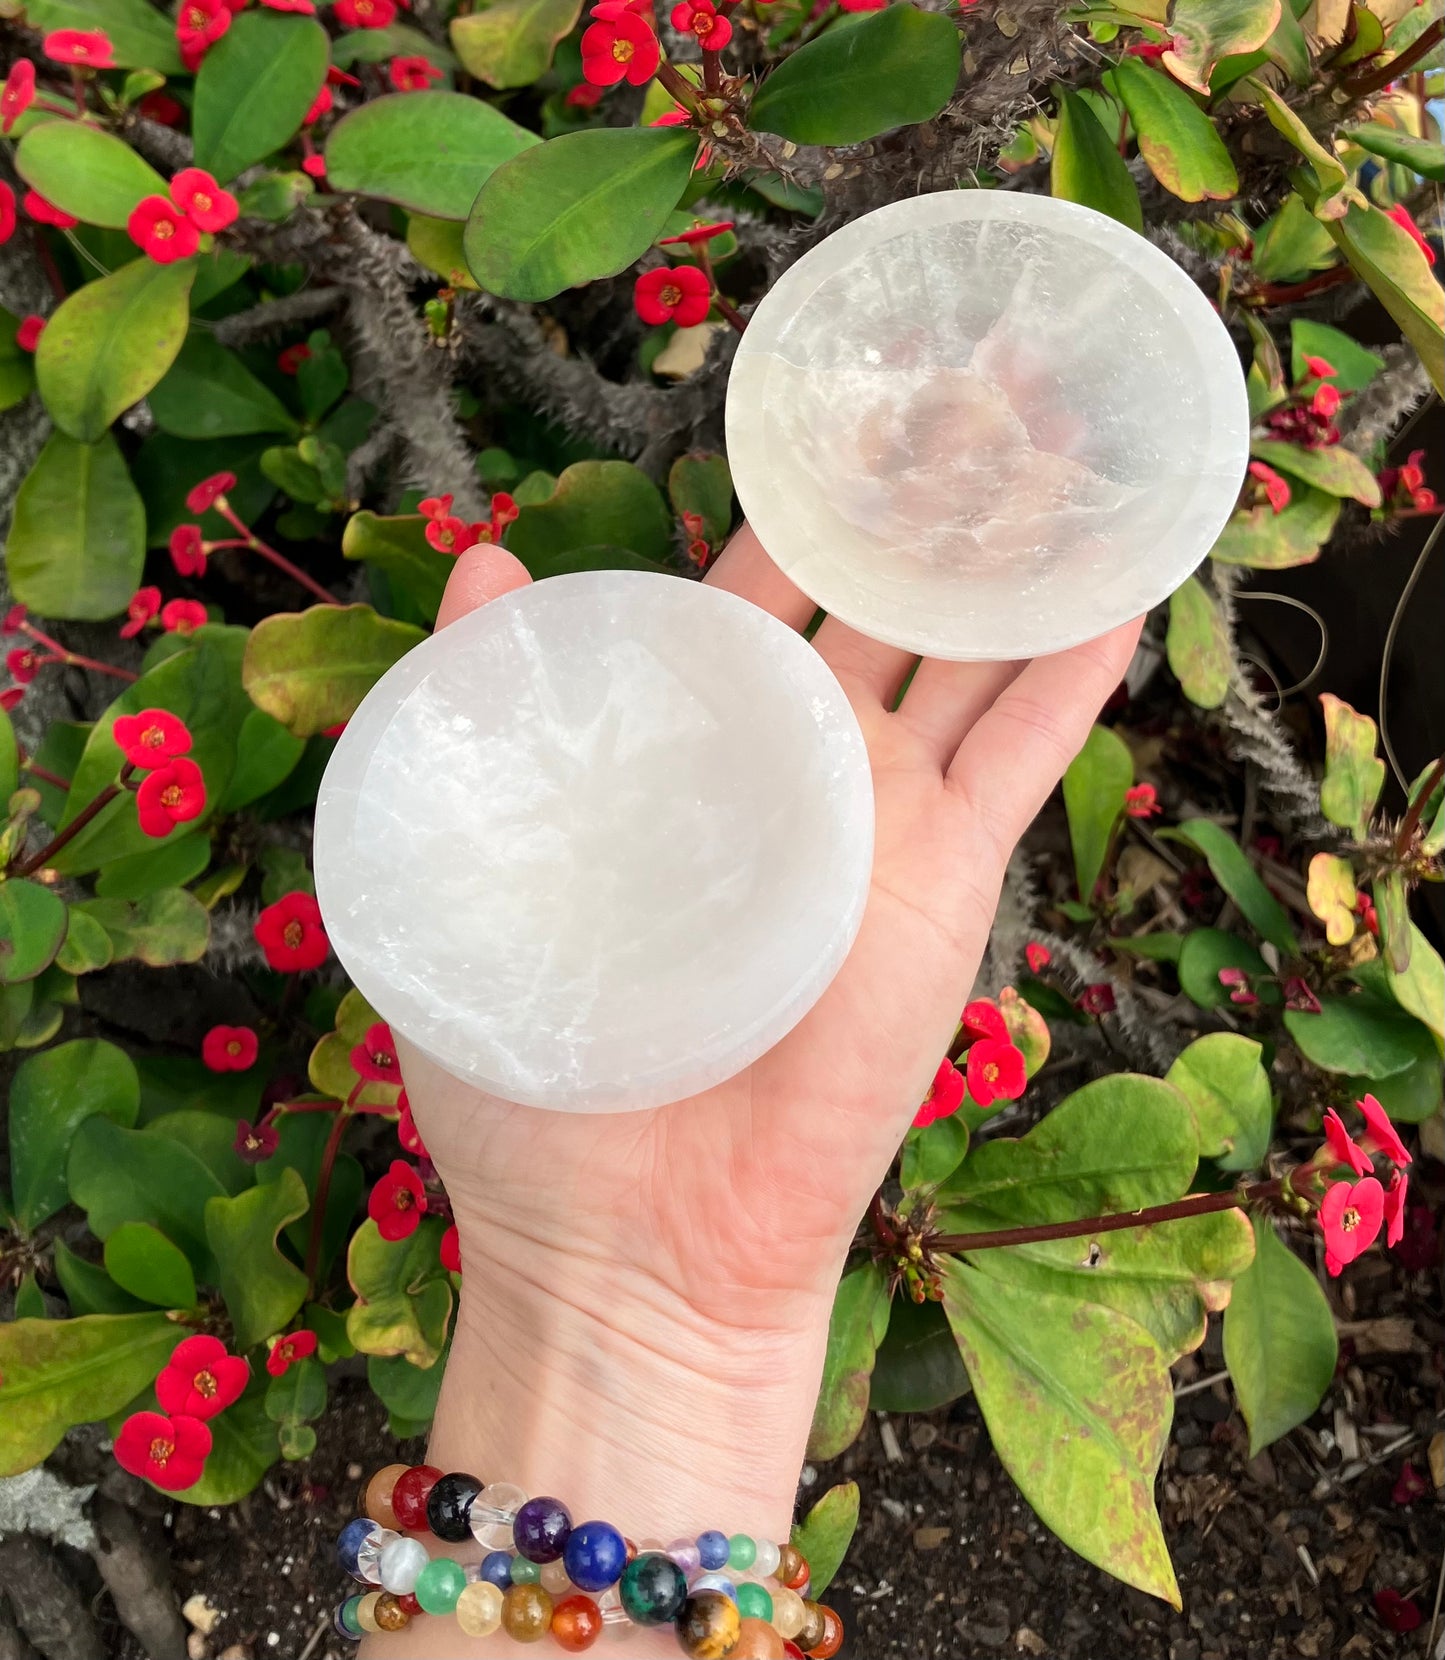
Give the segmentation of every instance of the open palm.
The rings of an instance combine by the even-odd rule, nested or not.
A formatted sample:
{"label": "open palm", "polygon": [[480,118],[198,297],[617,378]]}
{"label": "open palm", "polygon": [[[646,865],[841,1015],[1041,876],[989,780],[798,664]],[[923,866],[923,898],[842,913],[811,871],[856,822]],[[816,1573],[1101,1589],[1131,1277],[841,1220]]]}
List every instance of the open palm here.
{"label": "open palm", "polygon": [[[1008,854],[1084,740],[1096,711],[1123,675],[1139,630],[1136,622],[1070,651],[1024,664],[923,661],[896,712],[897,695],[916,659],[828,618],[813,643],[838,677],[863,729],[874,775],[877,821],[873,882],[859,937],[832,986],[796,1028],[743,1073],[702,1094],[653,1110],[617,1115],[571,1115],[509,1105],[458,1081],[404,1046],[403,1065],[418,1126],[456,1207],[464,1265],[484,1252],[492,1269],[532,1276],[579,1273],[645,1305],[650,1288],[703,1323],[752,1330],[766,1318],[811,1319],[828,1300],[847,1246],[946,1049],[984,948]],[[705,578],[803,629],[815,611],[744,528]],[[461,556],[448,587],[439,627],[529,581],[520,563],[497,547],[479,547]]]}

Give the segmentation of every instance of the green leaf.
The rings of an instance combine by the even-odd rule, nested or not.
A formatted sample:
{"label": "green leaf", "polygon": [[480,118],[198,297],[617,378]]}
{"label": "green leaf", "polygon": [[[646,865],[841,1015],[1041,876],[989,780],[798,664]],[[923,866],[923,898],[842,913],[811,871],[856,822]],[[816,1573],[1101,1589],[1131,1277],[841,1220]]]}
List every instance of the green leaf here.
{"label": "green leaf", "polygon": [[1407,920],[1409,949],[1407,968],[1400,970],[1389,964],[1389,986],[1398,1003],[1427,1027],[1445,1045],[1445,965],[1435,948],[1417,926]]}
{"label": "green leaf", "polygon": [[19,749],[13,726],[8,713],[0,708],[0,802],[8,802],[19,785]]}
{"label": "green leaf", "polygon": [[452,1286],[438,1259],[443,1224],[429,1217],[408,1239],[396,1242],[383,1241],[374,1222],[367,1219],[352,1236],[347,1259],[348,1278],[358,1300],[347,1315],[347,1334],[357,1350],[370,1355],[401,1355],[417,1366],[429,1367],[441,1353],[453,1299]]}
{"label": "green leaf", "polygon": [[58,431],[50,437],[19,489],[6,548],[6,567],[14,598],[43,617],[97,622],[122,613],[140,581],[145,551],[145,512],[114,439],[108,432],[93,444],[83,444]]}
{"label": "green leaf", "polygon": [[111,939],[114,962],[134,960],[156,968],[199,961],[204,955],[210,938],[210,915],[195,896],[177,887],[150,892],[137,899],[99,899],[83,903],[82,912],[101,925]]}
{"label": "green leaf", "polygon": [[1375,1095],[1394,1123],[1423,1123],[1441,1109],[1445,1081],[1438,1056],[1417,1061],[1403,1070],[1383,1078],[1348,1077],[1343,1081],[1342,1090],[1349,1098],[1357,1100],[1367,1093]]}
{"label": "green leaf", "polygon": [[222,1194],[221,1185],[204,1164],[184,1147],[166,1139],[118,1126],[107,1118],[91,1116],[75,1131],[68,1158],[68,1182],[71,1198],[87,1211],[91,1231],[103,1241],[125,1221],[151,1222],[184,1251],[202,1283],[216,1284],[217,1268],[205,1237],[204,1215],[208,1199]]}
{"label": "green leaf", "polygon": [[[196,329],[188,336],[170,370],[154,388],[148,403],[161,431],[186,439],[210,439],[266,432],[296,433],[299,424],[278,398],[208,331]],[[184,484],[187,490],[205,474]]]}
{"label": "green leaf", "polygon": [[52,120],[27,132],[16,151],[15,166],[22,179],[48,201],[87,224],[124,230],[131,212],[143,197],[154,194],[167,195],[168,184],[128,143],[99,127],[74,121]]}
{"label": "green leaf", "polygon": [[95,886],[98,897],[135,900],[168,888],[176,888],[195,879],[208,867],[211,855],[211,841],[205,834],[173,834],[150,851],[124,857],[107,863],[98,874]]}
{"label": "green leaf", "polygon": [[[257,1173],[234,1151],[236,1094],[228,1094],[226,1084],[240,1081],[237,1075],[230,1074],[196,1107],[152,1114],[147,1109],[143,1132],[178,1144],[193,1154],[215,1178],[225,1192],[234,1195],[253,1185]],[[143,1110],[151,1107],[143,1090]]]}
{"label": "green leaf", "polygon": [[234,812],[267,794],[285,780],[299,763],[305,747],[304,741],[296,737],[272,716],[259,709],[252,709],[243,721],[238,738],[236,768],[217,811],[222,814]]}
{"label": "green leaf", "polygon": [[53,1267],[74,1316],[128,1313],[142,1311],[145,1305],[117,1286],[103,1268],[81,1258],[68,1248],[58,1236],[53,1245]]}
{"label": "green leaf", "polygon": [[444,1372],[446,1356],[444,1352],[430,1367],[418,1367],[403,1357],[372,1355],[367,1359],[367,1376],[370,1387],[392,1415],[414,1422],[429,1423],[434,1414]]}
{"label": "green leaf", "polygon": [[1134,128],[1140,153],[1157,180],[1176,196],[1186,201],[1229,200],[1238,193],[1239,183],[1235,166],[1212,121],[1183,88],[1160,71],[1147,67],[1137,58],[1123,57],[1105,79],[1105,83],[1124,105]]}
{"label": "green leaf", "polygon": [[860,21],[837,25],[795,51],[764,80],[748,111],[748,126],[803,144],[842,145],[862,142],[899,127],[928,121],[940,113],[954,93],[960,72],[961,40],[951,18],[898,3],[873,12]]}
{"label": "green leaf", "polygon": [[1366,151],[1403,166],[1420,176],[1437,183],[1445,182],[1445,146],[1438,141],[1417,137],[1401,130],[1376,123],[1366,123],[1361,125],[1344,129],[1343,136]]}
{"label": "green leaf", "polygon": [[291,1364],[281,1376],[270,1379],[264,1398],[265,1414],[275,1423],[313,1421],[323,1415],[327,1402],[327,1380],[324,1366],[314,1357],[306,1357]]}
{"label": "green leaf", "polygon": [[242,683],[254,703],[303,738],[349,719],[376,681],[426,635],[418,627],[379,616],[370,605],[346,606],[314,606],[304,612],[275,614],[265,619],[251,632],[242,669]]}
{"label": "green leaf", "polygon": [[480,99],[454,92],[433,91],[389,95],[373,99],[343,117],[332,129],[326,141],[327,187],[392,201],[413,211],[448,220],[465,220],[483,184],[500,165],[539,144],[538,136],[515,124],[493,106]]}
{"label": "green leaf", "polygon": [[1291,378],[1297,385],[1310,377],[1305,359],[1310,356],[1324,358],[1336,371],[1329,382],[1342,392],[1359,391],[1371,383],[1385,366],[1383,359],[1338,329],[1310,319],[1294,318],[1291,322]]}
{"label": "green leaf", "polygon": [[1202,94],[1209,93],[1209,74],[1220,58],[1255,51],[1267,42],[1278,24],[1281,10],[1280,0],[1176,0],[1170,19],[1171,49],[1160,59],[1164,68],[1187,86]]}
{"label": "green leaf", "polygon": [[452,220],[413,214],[408,219],[406,242],[408,249],[423,266],[443,277],[449,286],[472,291],[478,291],[478,285],[466,266],[464,248],[464,225]]}
{"label": "green leaf", "polygon": [[646,252],[689,183],[698,143],[694,133],[677,129],[611,128],[570,133],[529,149],[497,168],[481,189],[468,217],[463,249],[473,275],[484,290],[513,300],[548,300],[568,288],[621,272]]}
{"label": "green leaf", "polygon": [[56,959],[67,930],[67,906],[51,888],[23,879],[0,881],[0,984],[11,985],[34,979]]}
{"label": "green leaf", "polygon": [[1309,43],[1296,16],[1292,0],[1285,0],[1281,7],[1279,20],[1264,47],[1266,58],[1281,69],[1296,86],[1307,86],[1313,76]]}
{"label": "green leaf", "polygon": [[69,1320],[21,1320],[0,1324],[0,1478],[32,1468],[50,1454],[71,1426],[101,1419],[122,1408],[147,1388],[185,1332],[160,1312],[117,1315],[95,1315]]}
{"label": "green leaf", "polygon": [[383,517],[365,510],[352,515],[342,536],[343,556],[375,565],[414,602],[419,612],[429,620],[435,619],[448,578],[455,565],[455,559],[431,547],[425,537],[426,521],[417,515]]}
{"label": "green leaf", "polygon": [[1266,887],[1235,840],[1220,826],[1208,820],[1196,818],[1184,822],[1174,830],[1161,832],[1162,836],[1186,843],[1204,856],[1215,879],[1261,936],[1282,951],[1297,955],[1299,946],[1284,909]]}
{"label": "green leaf", "polygon": [[34,386],[33,353],[20,348],[17,338],[21,320],[8,312],[0,309],[0,411],[4,411],[24,401]]}
{"label": "green leaf", "polygon": [[1251,442],[1251,455],[1282,472],[1337,497],[1354,499],[1369,507],[1377,507],[1382,503],[1379,483],[1363,459],[1342,445],[1313,449],[1302,445],[1274,440],[1256,439]]}
{"label": "green leaf", "polygon": [[833,1581],[846,1555],[857,1528],[861,1495],[857,1481],[850,1481],[830,1488],[791,1531],[791,1545],[803,1555],[811,1570],[809,1596],[817,1600]]}
{"label": "green leaf", "polygon": [[1267,221],[1256,238],[1253,271],[1261,281],[1298,281],[1337,262],[1338,254],[1333,241],[1323,224],[1312,214],[1298,195],[1291,192],[1279,210]]}
{"label": "green leaf", "polygon": [[1286,1010],[1282,1019],[1306,1059],[1327,1072],[1385,1078],[1427,1058],[1438,1063],[1438,1053],[1428,1029],[1410,1013],[1392,1003],[1363,992],[1348,996],[1322,996],[1320,1013]]}
{"label": "green leaf", "polygon": [[144,1302],[164,1308],[191,1308],[197,1301],[194,1273],[184,1253],[151,1224],[140,1222],[123,1222],[112,1232],[104,1247],[105,1268],[115,1283]]}
{"label": "green leaf", "polygon": [[869,1410],[905,1413],[933,1411],[969,1393],[971,1388],[951,1327],[940,1303],[929,1300],[920,1305],[901,1297],[892,1306],[887,1333],[879,1347],[870,1381]]}
{"label": "green leaf", "polygon": [[1253,1266],[1236,1281],[1223,1326],[1224,1355],[1242,1413],[1250,1431],[1251,1457],[1307,1419],[1319,1405],[1333,1377],[1339,1352],[1332,1314],[1313,1272],[1282,1243],[1267,1216],[1254,1221],[1256,1249]]}
{"label": "green leaf", "polygon": [[204,1221],[207,1238],[220,1268],[219,1284],[234,1328],[236,1349],[243,1351],[283,1328],[301,1307],[308,1289],[305,1274],[281,1253],[276,1239],[282,1228],[307,1213],[309,1203],[305,1185],[295,1170],[287,1168],[279,1179],[232,1196],[214,1196],[206,1203]]}
{"label": "green leaf", "polygon": [[339,35],[333,40],[331,54],[333,63],[339,68],[348,68],[357,63],[383,63],[396,56],[422,56],[441,68],[454,68],[457,60],[451,52],[418,29],[404,24],[393,24],[386,27],[360,29]]}
{"label": "green leaf", "polygon": [[1180,1607],[1179,1593],[1153,1501],[1153,1483],[1165,1447],[1172,1410],[1170,1379],[1162,1352],[1144,1328],[1112,1309],[1015,1287],[957,1262],[944,1267],[945,1306],[997,1454],[1041,1520],[1080,1555],[1126,1583]]}
{"label": "green leaf", "polygon": [[703,535],[712,547],[725,541],[732,524],[733,487],[730,470],[725,455],[702,452],[691,452],[678,457],[671,466],[668,477],[668,493],[674,512],[679,516],[690,511],[703,519]]}
{"label": "green leaf", "polygon": [[[1182,991],[1199,1007],[1207,1009],[1227,1006],[1230,1002],[1229,991],[1218,979],[1219,970],[1226,968],[1240,968],[1252,977],[1272,975],[1269,965],[1254,947],[1236,935],[1213,928],[1191,930],[1185,938],[1178,957],[1177,970]],[[1278,1002],[1278,988],[1264,984],[1255,988],[1265,1002]]]}
{"label": "green leaf", "polygon": [[1262,1164],[1268,1152],[1273,1123],[1273,1104],[1269,1079],[1262,1062],[1262,1045],[1236,1033],[1218,1032],[1205,1035],[1188,1045],[1166,1073],[1166,1080],[1180,1090],[1194,1114],[1201,1154],[1213,1158],[1223,1170],[1250,1171]]}
{"label": "green leaf", "polygon": [[228,30],[207,51],[196,77],[192,121],[196,165],[210,172],[224,185],[293,138],[323,83],[329,55],[328,35],[314,18],[259,9],[235,15]]}
{"label": "green leaf", "polygon": [[588,460],[574,463],[563,470],[549,499],[523,508],[507,536],[508,547],[537,577],[545,573],[545,563],[598,544],[630,550],[646,560],[666,561],[672,548],[672,522],[658,490],[640,469],[629,462]]}
{"label": "green leaf", "polygon": [[1186,1190],[1198,1160],[1198,1136],[1190,1109],[1180,1092],[1162,1080],[1131,1074],[1118,1074],[1093,1081],[1073,1093],[1021,1139],[996,1139],[977,1145],[938,1196],[947,1231],[971,1232],[997,1227],[1069,1220],[1138,1209],[1177,1198]]}
{"label": "green leaf", "polygon": [[1187,698],[1203,709],[1217,709],[1225,700],[1233,671],[1227,626],[1218,605],[1197,578],[1191,576],[1171,595],[1166,644],[1168,662]]}
{"label": "green leaf", "polygon": [[1358,840],[1364,835],[1385,779],[1385,763],[1375,755],[1378,734],[1375,721],[1327,692],[1320,697],[1326,732],[1325,773],[1320,792],[1321,811],[1329,821],[1352,831]]}
{"label": "green leaf", "polygon": [[492,0],[484,8],[453,19],[449,30],[452,44],[466,71],[495,88],[502,89],[530,86],[550,69],[556,46],[577,24],[582,0]]}
{"label": "green leaf", "polygon": [[69,1194],[65,1172],[71,1143],[81,1123],[97,1114],[127,1128],[135,1123],[139,1106],[139,1084],[135,1067],[123,1050],[104,1040],[84,1039],[63,1043],[23,1061],[15,1073],[9,1096],[11,1175],[16,1217],[23,1229],[31,1231],[65,1205]]}
{"label": "green leaf", "polygon": [[48,33],[59,29],[102,30],[110,40],[116,65],[121,68],[150,68],[171,76],[183,71],[172,20],[143,0],[27,0],[24,17],[32,28]]}
{"label": "green leaf", "polygon": [[[284,1114],[278,1123],[278,1151],[257,1169],[256,1178],[261,1185],[277,1180],[288,1167],[300,1175],[308,1193],[316,1193],[325,1149],[334,1120],[325,1112]],[[322,1280],[349,1238],[365,1183],[360,1163],[349,1154],[342,1153],[334,1161],[317,1269]],[[289,1226],[285,1235],[298,1259],[304,1260],[309,1247],[310,1213]]]}
{"label": "green leaf", "polygon": [[1063,776],[1063,792],[1080,900],[1090,903],[1099,882],[1114,827],[1124,809],[1126,792],[1134,782],[1133,759],[1124,741],[1110,729],[1096,724]]}
{"label": "green leaf", "polygon": [[955,1171],[967,1153],[969,1142],[969,1128],[962,1114],[957,1112],[920,1129],[911,1129],[906,1136],[901,1158],[900,1181],[905,1189],[928,1188],[943,1182]]}
{"label": "green leaf", "polygon": [[204,1472],[197,1484],[174,1495],[180,1501],[202,1507],[231,1505],[252,1492],[279,1454],[276,1430],[264,1411],[265,1383],[258,1378],[238,1401],[208,1423],[213,1435],[213,1448],[206,1460]]}
{"label": "green leaf", "polygon": [[1340,510],[1339,498],[1304,485],[1293,490],[1291,502],[1277,515],[1265,504],[1234,512],[1211,551],[1211,556],[1223,563],[1266,569],[1283,569],[1315,561],[1333,529]]}
{"label": "green leaf", "polygon": [[1353,269],[1375,295],[1415,349],[1437,393],[1445,397],[1445,354],[1439,345],[1445,328],[1445,291],[1435,279],[1430,264],[1413,238],[1376,206],[1353,205],[1343,217],[1326,221],[1328,231]]}
{"label": "green leaf", "polygon": [[1111,217],[1131,229],[1142,232],[1143,218],[1137,187],[1116,146],[1115,137],[1107,132],[1091,108],[1075,93],[1062,89],[1058,90],[1059,112],[1050,173],[1050,191],[1054,197],[1074,202]]}
{"label": "green leaf", "polygon": [[44,1296],[40,1289],[33,1270],[27,1270],[23,1275],[15,1291],[13,1310],[14,1320],[35,1319],[43,1320],[48,1318]]}
{"label": "green leaf", "polygon": [[808,1441],[808,1457],[826,1460],[840,1455],[856,1438],[867,1416],[870,1376],[877,1347],[886,1332],[889,1316],[889,1295],[886,1277],[880,1265],[870,1262],[843,1275],[833,1305],[822,1378]]}

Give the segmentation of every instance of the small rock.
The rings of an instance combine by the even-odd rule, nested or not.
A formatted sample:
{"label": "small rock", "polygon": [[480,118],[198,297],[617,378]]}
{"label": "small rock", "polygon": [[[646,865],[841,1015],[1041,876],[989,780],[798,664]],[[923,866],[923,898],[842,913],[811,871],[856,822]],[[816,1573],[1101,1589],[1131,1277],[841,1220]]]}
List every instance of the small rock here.
{"label": "small rock", "polygon": [[1178,1467],[1182,1473],[1192,1475],[1202,1474],[1210,1468],[1214,1456],[1212,1448],[1207,1445],[1183,1448],[1178,1455]]}
{"label": "small rock", "polygon": [[1200,1660],[1201,1646],[1197,1640],[1191,1639],[1183,1639],[1172,1643],[1169,1652],[1169,1660]]}
{"label": "small rock", "polygon": [[918,1421],[911,1425],[909,1435],[910,1444],[917,1450],[922,1450],[932,1445],[938,1438],[938,1429],[934,1424],[924,1421]]}
{"label": "small rock", "polygon": [[250,1650],[243,1643],[235,1643],[228,1646],[217,1656],[217,1660],[251,1660]]}
{"label": "small rock", "polygon": [[183,1617],[196,1631],[204,1636],[210,1635],[222,1617],[222,1611],[215,1609],[203,1593],[195,1593],[185,1601],[181,1610]]}
{"label": "small rock", "polygon": [[1015,1647],[1019,1652],[1037,1656],[1047,1654],[1047,1645],[1043,1638],[1027,1626],[1021,1626],[1014,1635],[1013,1641]]}
{"label": "small rock", "polygon": [[187,1634],[186,1648],[189,1660],[206,1660],[209,1653],[209,1645],[204,1635],[198,1630],[194,1630]]}
{"label": "small rock", "polygon": [[1445,1431],[1433,1435],[1428,1445],[1428,1464],[1432,1481],[1437,1490],[1445,1488]]}
{"label": "small rock", "polygon": [[937,1549],[950,1537],[951,1529],[943,1526],[929,1526],[916,1529],[913,1535],[913,1543],[916,1550],[927,1551]]}
{"label": "small rock", "polygon": [[1251,1480],[1263,1486],[1276,1486],[1278,1479],[1274,1463],[1267,1447],[1250,1460],[1245,1468]]}
{"label": "small rock", "polygon": [[346,1475],[348,1480],[354,1482],[359,1481],[365,1472],[364,1467],[360,1464],[354,1462],[347,1465]]}

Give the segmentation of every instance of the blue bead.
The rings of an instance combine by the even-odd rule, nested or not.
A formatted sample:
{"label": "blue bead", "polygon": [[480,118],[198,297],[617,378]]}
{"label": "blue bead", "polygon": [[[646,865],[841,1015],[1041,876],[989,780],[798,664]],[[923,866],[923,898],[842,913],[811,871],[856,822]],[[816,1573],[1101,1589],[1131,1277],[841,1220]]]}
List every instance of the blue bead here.
{"label": "blue bead", "polygon": [[604,1521],[589,1521],[574,1527],[567,1540],[563,1555],[563,1561],[569,1580],[583,1592],[602,1592],[617,1582],[628,1562],[626,1541],[617,1529]]}
{"label": "blue bead", "polygon": [[365,1634],[356,1617],[356,1610],[361,1600],[360,1596],[352,1596],[333,1610],[333,1628],[338,1635],[350,1641],[358,1641]]}
{"label": "blue bead", "polygon": [[704,1570],[711,1571],[720,1569],[727,1565],[730,1548],[729,1537],[717,1530],[709,1530],[696,1537],[701,1566]]}
{"label": "blue bead", "polygon": [[558,1499],[544,1496],[530,1500],[519,1509],[513,1523],[514,1540],[518,1554],[535,1563],[546,1565],[561,1558],[572,1526],[570,1512]]}
{"label": "blue bead", "polygon": [[336,1544],[336,1556],[341,1569],[359,1582],[366,1583],[365,1576],[360,1573],[358,1566],[358,1553],[361,1546],[370,1533],[376,1530],[380,1525],[366,1517],[359,1517],[348,1523],[338,1536]]}
{"label": "blue bead", "polygon": [[480,1578],[496,1586],[505,1592],[512,1584],[512,1558],[509,1552],[497,1549],[484,1557],[480,1565]]}
{"label": "blue bead", "polygon": [[735,1603],[737,1598],[736,1586],[732,1580],[720,1572],[707,1572],[697,1576],[689,1583],[689,1597],[704,1591],[720,1592]]}

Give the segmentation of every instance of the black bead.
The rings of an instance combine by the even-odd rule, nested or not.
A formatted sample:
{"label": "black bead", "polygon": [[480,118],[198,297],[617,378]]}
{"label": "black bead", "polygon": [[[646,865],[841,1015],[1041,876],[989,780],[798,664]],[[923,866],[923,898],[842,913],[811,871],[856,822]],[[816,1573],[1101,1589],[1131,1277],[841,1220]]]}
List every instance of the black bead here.
{"label": "black bead", "polygon": [[470,1474],[457,1472],[443,1475],[433,1485],[427,1500],[428,1525],[435,1536],[447,1542],[460,1542],[471,1538],[470,1513],[473,1501],[482,1488],[482,1483]]}

